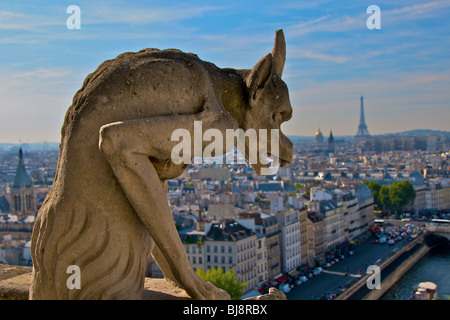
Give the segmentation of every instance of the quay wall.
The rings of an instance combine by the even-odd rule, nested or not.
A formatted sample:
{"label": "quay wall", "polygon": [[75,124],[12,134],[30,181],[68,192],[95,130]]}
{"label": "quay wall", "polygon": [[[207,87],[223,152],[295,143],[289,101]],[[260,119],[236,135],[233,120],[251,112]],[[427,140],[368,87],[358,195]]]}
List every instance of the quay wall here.
{"label": "quay wall", "polygon": [[379,265],[381,280],[380,289],[369,289],[367,286],[367,281],[372,274],[366,274],[357,282],[352,286],[337,297],[336,300],[377,300],[383,296],[403,275],[427,253],[431,249],[424,243],[424,235],[422,234],[411,242]]}
{"label": "quay wall", "polygon": [[422,244],[420,248],[415,252],[397,268],[385,279],[382,281],[380,289],[376,289],[370,290],[370,293],[363,300],[377,300],[383,296],[407,271],[419,261],[423,258],[423,257],[430,249],[426,244]]}

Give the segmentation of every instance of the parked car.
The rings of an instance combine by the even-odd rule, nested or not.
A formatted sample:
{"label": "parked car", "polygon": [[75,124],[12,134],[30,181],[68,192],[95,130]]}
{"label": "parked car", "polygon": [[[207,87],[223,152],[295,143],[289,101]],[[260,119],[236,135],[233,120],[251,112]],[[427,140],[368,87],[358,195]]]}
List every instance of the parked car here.
{"label": "parked car", "polygon": [[379,239],[379,243],[382,244],[386,243],[387,241],[386,237],[382,237]]}
{"label": "parked car", "polygon": [[300,276],[299,279],[301,281],[303,282],[301,283],[306,282],[308,281],[308,277],[304,276]]}
{"label": "parked car", "polygon": [[392,239],[391,238],[388,242],[389,245],[394,245],[395,243],[396,242]]}
{"label": "parked car", "polygon": [[323,269],[320,267],[316,267],[313,271],[314,275],[320,275],[318,274],[322,273]]}
{"label": "parked car", "polygon": [[285,293],[289,293],[291,290],[291,289],[288,283],[283,283],[285,284],[281,284],[279,287],[279,290]]}

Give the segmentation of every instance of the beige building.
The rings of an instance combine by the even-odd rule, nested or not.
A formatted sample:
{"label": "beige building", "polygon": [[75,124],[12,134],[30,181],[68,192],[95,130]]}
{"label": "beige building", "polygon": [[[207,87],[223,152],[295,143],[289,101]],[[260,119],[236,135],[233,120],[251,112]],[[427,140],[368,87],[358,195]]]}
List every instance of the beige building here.
{"label": "beige building", "polygon": [[427,208],[433,211],[437,211],[450,209],[450,179],[430,179],[427,187],[426,194],[426,198]]}
{"label": "beige building", "polygon": [[355,187],[356,195],[358,202],[358,214],[357,218],[358,224],[358,230],[353,239],[361,236],[366,234],[374,225],[374,201],[373,196],[370,189],[366,185],[362,184],[357,184]]}
{"label": "beige building", "polygon": [[262,212],[244,212],[239,214],[240,217],[244,219],[254,219],[256,226],[260,231],[260,232],[266,236],[267,259],[268,277],[271,278],[275,278],[282,272],[281,267],[281,229],[280,225],[277,220],[276,215]]}
{"label": "beige building", "polygon": [[236,221],[232,220],[231,221],[216,223],[210,223],[206,224],[205,229],[204,252],[205,256],[204,263],[205,269],[214,269],[220,267],[226,272],[230,269],[234,270],[236,276],[242,282],[246,281],[247,285],[245,292],[251,291],[258,285],[257,260],[257,234]]}
{"label": "beige building", "polygon": [[342,202],[343,210],[344,235],[344,238],[350,240],[357,237],[359,229],[359,214],[358,216],[359,211],[358,200],[355,195],[351,192],[347,192],[344,196],[344,198]]}
{"label": "beige building", "polygon": [[305,208],[300,209],[299,212],[300,232],[301,255],[301,264],[306,264],[308,260],[307,248],[308,244],[307,237],[307,219],[308,219],[306,206]]}
{"label": "beige building", "polygon": [[322,214],[323,225],[324,239],[324,251],[331,251],[335,249],[337,245],[341,243],[345,240],[344,235],[343,211],[341,202],[339,202],[340,206],[338,206],[330,200],[315,200],[310,202],[309,209],[312,211],[318,212]]}
{"label": "beige building", "polygon": [[257,267],[256,265],[257,271],[257,281],[258,285],[260,285],[268,281],[269,276],[268,269],[267,248],[265,235],[261,234],[258,234],[257,243]]}
{"label": "beige building", "polygon": [[275,214],[281,229],[281,262],[282,272],[289,272],[296,269],[296,267],[301,266],[301,252],[300,233],[300,229],[299,214],[297,209],[289,209]]}
{"label": "beige building", "polygon": [[372,194],[369,188],[363,184],[358,183],[343,187],[330,189],[320,188],[312,188],[310,202],[308,203],[307,224],[307,263],[312,266],[316,262],[320,262],[327,253],[335,251],[340,245],[346,241],[350,241],[365,236],[373,225],[374,221],[374,203]]}
{"label": "beige building", "polygon": [[427,203],[426,198],[427,188],[424,177],[419,173],[417,172],[411,172],[408,177],[408,181],[412,184],[415,192],[415,198],[413,204],[408,208],[407,209],[412,211],[416,213],[418,213],[426,209],[427,207]]}
{"label": "beige building", "polygon": [[309,266],[313,266],[321,261],[324,257],[325,252],[324,249],[324,225],[323,221],[322,216],[319,212],[308,212],[307,215],[306,225],[307,233],[307,242],[306,261]]}

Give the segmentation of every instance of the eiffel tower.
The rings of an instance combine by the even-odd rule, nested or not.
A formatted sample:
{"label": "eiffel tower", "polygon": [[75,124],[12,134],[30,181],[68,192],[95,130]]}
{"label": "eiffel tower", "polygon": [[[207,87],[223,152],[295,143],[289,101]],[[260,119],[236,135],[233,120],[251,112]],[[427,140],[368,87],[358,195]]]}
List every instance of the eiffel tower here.
{"label": "eiffel tower", "polygon": [[368,131],[367,126],[365,122],[364,110],[363,101],[363,96],[361,96],[360,101],[361,99],[360,112],[360,122],[359,124],[357,133],[355,137],[358,138],[360,138],[369,137],[370,135]]}

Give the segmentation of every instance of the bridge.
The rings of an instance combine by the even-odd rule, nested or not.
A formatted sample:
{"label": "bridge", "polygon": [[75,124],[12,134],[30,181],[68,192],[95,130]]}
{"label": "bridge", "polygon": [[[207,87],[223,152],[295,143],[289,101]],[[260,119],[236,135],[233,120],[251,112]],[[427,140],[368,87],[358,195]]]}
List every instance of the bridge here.
{"label": "bridge", "polygon": [[449,244],[450,242],[450,225],[446,224],[429,224],[427,226],[424,239],[426,244],[430,247],[433,247],[442,244]]}

